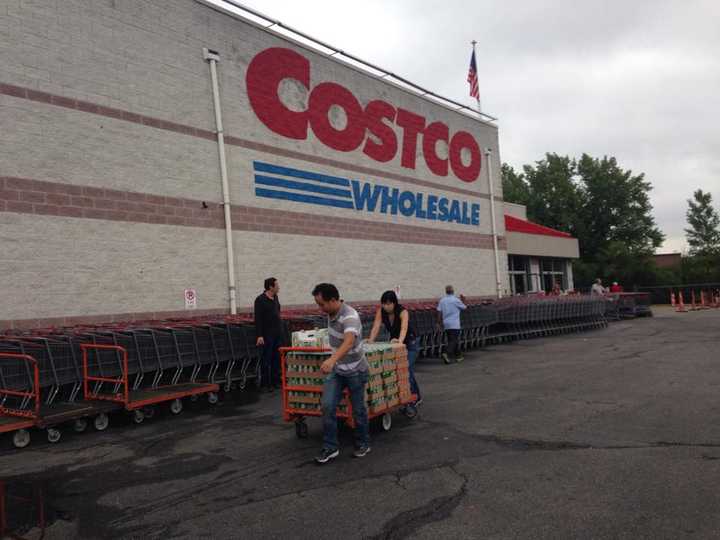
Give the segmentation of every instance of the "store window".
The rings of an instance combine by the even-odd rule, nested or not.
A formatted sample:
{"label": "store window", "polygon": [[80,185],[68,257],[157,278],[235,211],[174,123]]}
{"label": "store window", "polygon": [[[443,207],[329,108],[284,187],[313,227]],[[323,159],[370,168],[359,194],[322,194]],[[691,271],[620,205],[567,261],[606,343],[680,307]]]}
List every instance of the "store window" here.
{"label": "store window", "polygon": [[512,294],[526,294],[529,290],[529,274],[530,266],[528,257],[510,255],[508,258],[509,280]]}
{"label": "store window", "polygon": [[568,286],[566,271],[566,261],[563,259],[554,259],[546,258],[540,260],[541,281],[544,290],[548,292],[552,290],[555,282],[558,282],[563,290],[566,290]]}

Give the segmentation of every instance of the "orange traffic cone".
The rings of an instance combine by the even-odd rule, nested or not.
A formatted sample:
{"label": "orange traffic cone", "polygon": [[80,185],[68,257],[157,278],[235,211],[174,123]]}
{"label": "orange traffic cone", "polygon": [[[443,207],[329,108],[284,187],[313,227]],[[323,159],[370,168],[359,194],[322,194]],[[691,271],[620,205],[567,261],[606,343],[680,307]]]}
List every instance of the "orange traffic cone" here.
{"label": "orange traffic cone", "polygon": [[697,309],[696,304],[695,293],[693,289],[691,292],[691,311],[695,311]]}
{"label": "orange traffic cone", "polygon": [[670,296],[670,301],[672,308],[675,308],[676,306],[676,301],[674,292],[671,291]]}

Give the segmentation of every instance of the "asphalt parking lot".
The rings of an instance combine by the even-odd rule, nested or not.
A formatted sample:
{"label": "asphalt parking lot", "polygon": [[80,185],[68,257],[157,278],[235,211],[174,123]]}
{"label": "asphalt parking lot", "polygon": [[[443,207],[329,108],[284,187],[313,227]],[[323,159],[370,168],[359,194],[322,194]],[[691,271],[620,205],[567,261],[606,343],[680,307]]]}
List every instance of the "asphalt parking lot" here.
{"label": "asphalt parking lot", "polygon": [[293,426],[282,423],[279,396],[248,394],[229,398],[216,407],[196,402],[180,418],[164,414],[137,427],[119,417],[106,432],[68,436],[55,446],[38,440],[24,451],[10,450],[6,439],[0,452],[0,479],[5,487],[6,514],[11,525],[26,538],[41,538],[33,501],[44,500],[45,538],[354,538],[393,539],[406,538],[629,538],[720,538],[720,350],[720,310],[677,314],[661,307],[652,318],[612,323],[608,329],[493,346],[468,354],[463,364],[446,366],[427,358],[420,361],[417,375],[426,399],[416,420],[395,416],[392,431],[374,434],[372,454],[361,460],[351,458],[351,434],[344,433],[345,450],[335,462],[319,468],[311,460],[320,445],[320,423],[310,420],[310,439],[297,440]]}

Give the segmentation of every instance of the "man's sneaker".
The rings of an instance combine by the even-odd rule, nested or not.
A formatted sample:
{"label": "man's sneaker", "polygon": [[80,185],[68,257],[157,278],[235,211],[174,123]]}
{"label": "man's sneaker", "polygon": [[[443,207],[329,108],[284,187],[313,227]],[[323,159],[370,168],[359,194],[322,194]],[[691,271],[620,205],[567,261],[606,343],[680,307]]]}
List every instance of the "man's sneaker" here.
{"label": "man's sneaker", "polygon": [[319,454],[314,459],[316,463],[320,464],[324,464],[335,458],[339,455],[339,449],[330,450],[332,449],[323,448]]}
{"label": "man's sneaker", "polygon": [[442,355],[441,356],[445,364],[450,364],[451,362],[449,357],[447,353],[442,353]]}
{"label": "man's sneaker", "polygon": [[369,446],[363,446],[357,449],[356,449],[354,453],[353,454],[354,457],[359,458],[365,457],[371,451],[371,447]]}
{"label": "man's sneaker", "polygon": [[458,358],[457,356],[456,362],[458,363],[462,363],[464,361],[464,357],[463,356],[459,356]]}
{"label": "man's sneaker", "polygon": [[423,398],[421,397],[414,403],[415,407],[416,407],[422,404],[423,400]]}

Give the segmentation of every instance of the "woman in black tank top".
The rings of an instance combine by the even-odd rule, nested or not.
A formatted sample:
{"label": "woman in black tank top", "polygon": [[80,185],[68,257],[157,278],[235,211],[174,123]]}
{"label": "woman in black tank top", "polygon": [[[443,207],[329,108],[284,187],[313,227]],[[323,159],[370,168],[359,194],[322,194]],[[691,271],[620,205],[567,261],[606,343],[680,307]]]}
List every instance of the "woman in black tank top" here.
{"label": "woman in black tank top", "polygon": [[411,392],[417,396],[416,406],[421,402],[420,391],[414,375],[414,366],[418,353],[418,347],[415,330],[411,323],[409,311],[400,304],[395,291],[385,291],[381,297],[381,306],[377,309],[373,326],[368,341],[370,343],[374,342],[378,335],[382,324],[388,332],[392,342],[403,343],[407,346],[410,386]]}

